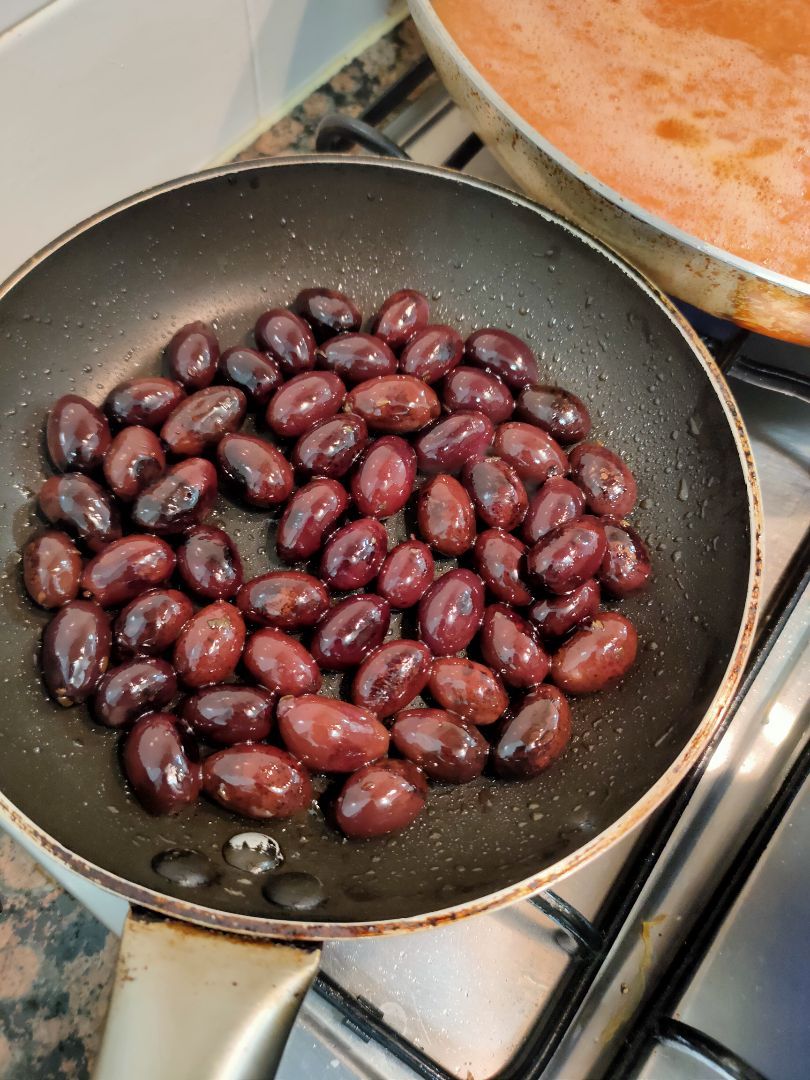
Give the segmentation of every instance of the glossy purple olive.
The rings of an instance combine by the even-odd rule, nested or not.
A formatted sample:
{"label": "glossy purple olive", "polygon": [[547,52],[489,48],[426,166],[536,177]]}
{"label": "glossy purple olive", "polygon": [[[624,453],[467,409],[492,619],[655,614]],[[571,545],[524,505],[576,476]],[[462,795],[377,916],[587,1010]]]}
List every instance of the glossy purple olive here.
{"label": "glossy purple olive", "polygon": [[353,465],[367,444],[368,434],[366,423],[358,414],[342,413],[336,416],[320,421],[298,439],[293,449],[291,460],[295,469],[304,474],[336,478],[343,476]]}
{"label": "glossy purple olive", "polygon": [[278,527],[276,543],[279,556],[288,563],[311,558],[321,547],[325,537],[348,507],[349,497],[344,487],[334,479],[319,478],[311,481],[294,493],[287,504]]}
{"label": "glossy purple olive", "polygon": [[292,467],[281,452],[263,439],[253,436],[234,432],[224,436],[217,446],[216,459],[219,470],[242,500],[249,505],[261,509],[266,509],[286,502],[293,490],[294,478]]}
{"label": "glossy purple olive", "polygon": [[409,761],[385,759],[365,766],[349,777],[336,800],[335,815],[338,826],[345,835],[353,839],[369,839],[400,831],[410,825],[424,808],[428,790],[424,775],[418,767]]}
{"label": "glossy purple olive", "polygon": [[459,411],[478,411],[489,417],[494,425],[507,421],[514,411],[515,403],[511,393],[507,386],[495,375],[472,367],[462,366],[456,368],[447,375],[441,387],[441,396],[446,409],[451,413]]}
{"label": "glossy purple olive", "polygon": [[383,525],[374,518],[361,518],[345,525],[329,537],[323,549],[320,565],[320,575],[324,582],[333,589],[345,591],[360,589],[367,585],[377,576],[387,553],[387,534]]}
{"label": "glossy purple olive", "polygon": [[444,709],[415,708],[398,712],[391,731],[391,738],[397,750],[406,758],[421,768],[431,778],[457,784],[469,782],[481,774],[487,761],[489,746],[478,730]]}
{"label": "glossy purple olive", "polygon": [[317,340],[321,342],[335,334],[359,331],[362,321],[362,315],[351,299],[343,293],[328,288],[310,288],[299,291],[292,307],[310,326]]}
{"label": "glossy purple olive", "polygon": [[384,436],[373,441],[361,458],[351,482],[351,495],[356,506],[362,515],[383,519],[395,514],[406,505],[413,491],[416,477],[416,454],[413,448],[400,436]]}
{"label": "glossy purple olive", "polygon": [[389,732],[373,714],[366,710],[340,700],[311,694],[306,694],[298,697],[287,696],[280,700],[277,709],[277,719],[280,736],[288,750],[307,767],[319,772],[351,772],[386,755],[389,744]]}
{"label": "glossy purple olive", "polygon": [[595,514],[623,518],[631,512],[635,503],[637,490],[635,478],[627,465],[617,454],[598,443],[582,443],[572,449],[569,458],[572,478],[583,490],[588,508]]}
{"label": "glossy purple olive", "polygon": [[645,587],[651,575],[651,561],[646,545],[636,530],[624,522],[613,519],[603,519],[607,544],[607,548],[599,570],[599,580],[604,590],[611,596],[622,598]]}
{"label": "glossy purple olive", "polygon": [[483,413],[459,411],[448,415],[420,434],[414,443],[419,470],[425,473],[459,473],[466,463],[484,457],[493,442],[495,431],[493,424]]}
{"label": "glossy purple olive", "polygon": [[319,367],[331,371],[348,383],[359,383],[379,376],[393,374],[397,369],[397,361],[395,355],[386,343],[373,335],[361,333],[346,333],[330,338],[323,343],[316,352],[316,361]]}
{"label": "glossy purple olive", "polygon": [[570,444],[586,438],[591,430],[591,419],[587,407],[576,395],[559,387],[534,385],[524,387],[518,398],[516,415],[519,420],[534,424],[546,431],[556,440],[563,444]]}
{"label": "glossy purple olive", "polygon": [[455,569],[447,572],[433,583],[419,602],[418,615],[419,635],[435,656],[449,656],[467,648],[480,627],[484,608],[484,584],[477,575],[466,569]]}
{"label": "glossy purple olive", "polygon": [[273,571],[252,579],[244,584],[237,595],[237,606],[244,616],[254,622],[282,630],[295,631],[315,625],[329,607],[329,593],[321,581],[309,574],[295,571]]}
{"label": "glossy purple olive", "polygon": [[590,623],[578,630],[564,642],[552,659],[551,678],[558,687],[571,694],[594,693],[614,685],[624,677],[635,662],[638,646],[637,631],[630,620],[616,612],[599,611]]}
{"label": "glossy purple olive", "polygon": [[594,579],[587,581],[569,593],[559,596],[551,596],[538,599],[530,608],[527,614],[542,639],[552,639],[565,636],[569,631],[593,618],[599,609],[601,601],[599,585]]}
{"label": "glossy purple olive", "polygon": [[176,561],[175,554],[166,542],[157,536],[133,534],[122,538],[110,544],[97,554],[85,567],[81,579],[81,587],[83,594],[95,600],[103,607],[118,607],[127,603],[140,593],[160,585],[167,581],[175,569]]}
{"label": "glossy purple olive", "polygon": [[171,648],[184,626],[194,613],[193,605],[186,595],[174,589],[153,589],[139,595],[123,608],[115,622],[115,641],[118,652],[122,657],[154,655],[159,655]]}
{"label": "glossy purple olive", "polygon": [[196,759],[196,748],[171,713],[152,712],[138,719],[126,739],[122,754],[123,770],[137,799],[148,812],[154,815],[174,814],[196,801],[202,788],[202,766]]}
{"label": "glossy purple olive", "polygon": [[244,653],[244,664],[253,679],[269,690],[281,696],[317,693],[321,685],[321,675],[313,656],[299,641],[280,630],[268,627],[257,631],[249,637]]}
{"label": "glossy purple olive", "polygon": [[317,625],[311,640],[311,650],[317,664],[324,670],[345,670],[359,665],[383,640],[388,630],[390,619],[390,606],[383,598],[373,595],[356,595],[343,600],[328,612]]}
{"label": "glossy purple olive", "polygon": [[185,396],[185,391],[178,382],[158,376],[146,376],[127,381],[114,388],[105,400],[105,411],[112,422],[120,426],[140,425],[152,429],[161,427]]}
{"label": "glossy purple olive", "polygon": [[524,701],[516,715],[505,722],[493,755],[495,769],[499,776],[509,779],[527,779],[540,774],[558,759],[568,744],[571,733],[571,720],[570,709],[564,696],[553,686],[543,685],[536,688]]}
{"label": "glossy purple olive", "polygon": [[82,568],[81,555],[67,534],[57,530],[47,530],[30,539],[23,551],[23,577],[25,586],[32,599],[40,606],[47,609],[57,608],[76,598],[79,591]]}
{"label": "glossy purple olive", "polygon": [[406,609],[416,605],[434,580],[434,560],[429,547],[421,541],[411,539],[395,547],[386,558],[379,573],[376,584],[376,592],[390,603],[391,608]]}
{"label": "glossy purple olive", "polygon": [[210,386],[216,375],[220,352],[219,342],[211,326],[203,321],[195,321],[181,327],[173,336],[167,347],[166,354],[171,377],[179,382],[189,391],[196,391]]}
{"label": "glossy purple olive", "polygon": [[371,430],[390,434],[404,434],[420,430],[439,417],[441,409],[439,400],[432,388],[420,380],[408,375],[397,374],[378,377],[359,384],[350,391],[346,399],[346,409],[361,416]]}
{"label": "glossy purple olive", "polygon": [[129,725],[136,717],[146,712],[160,711],[171,703],[177,692],[177,680],[173,668],[164,660],[148,657],[138,657],[108,670],[98,683],[92,709],[95,720],[107,727],[118,728]]}
{"label": "glossy purple olive", "polygon": [[111,643],[111,630],[108,617],[100,606],[91,601],[73,600],[61,607],[45,628],[40,660],[44,683],[51,697],[65,708],[85,701],[93,694],[109,663]]}
{"label": "glossy purple olive", "polygon": [[403,639],[384,643],[367,656],[357,671],[352,686],[352,702],[382,718],[393,715],[413,700],[426,686],[432,667],[432,656],[430,650],[421,642]]}
{"label": "glossy purple olive", "polygon": [[283,376],[288,378],[313,368],[315,364],[316,341],[308,324],[296,314],[283,308],[273,308],[260,315],[254,327],[254,335],[259,348],[265,352],[278,364]]}
{"label": "glossy purple olive", "polygon": [[474,725],[484,725],[494,722],[503,714],[508,704],[508,697],[497,674],[485,666],[465,658],[446,656],[434,660],[428,686],[431,696],[445,709]]}
{"label": "glossy purple olive", "polygon": [[108,544],[120,538],[122,533],[119,514],[113,499],[97,483],[82,474],[70,473],[49,478],[43,485],[38,496],[38,505],[42,514],[50,523],[63,528],[82,539],[90,550],[99,551]]}
{"label": "glossy purple olive", "polygon": [[272,693],[259,687],[244,685],[207,686],[185,699],[180,710],[181,717],[198,736],[205,741],[219,745],[262,741],[268,737],[272,727],[275,698]]}
{"label": "glossy purple olive", "polygon": [[493,447],[494,453],[512,466],[524,483],[538,485],[555,476],[562,476],[568,472],[568,459],[559,445],[542,429],[524,423],[510,422],[499,426],[496,432]]}
{"label": "glossy purple olive", "polygon": [[243,577],[241,558],[235,544],[224,530],[206,525],[199,525],[187,530],[182,543],[177,549],[177,567],[184,584],[197,595],[214,600],[231,599],[242,585]]}
{"label": "glossy purple olive", "polygon": [[465,488],[452,476],[441,474],[427,481],[419,491],[417,499],[417,521],[420,533],[430,546],[442,554],[451,557],[459,556],[473,545],[475,538],[475,515],[472,502]]}
{"label": "glossy purple olive", "polygon": [[501,378],[509,386],[514,389],[519,389],[539,381],[537,362],[533,352],[526,342],[508,331],[496,328],[485,328],[475,332],[466,339],[464,353],[466,361],[473,366],[482,368]]}
{"label": "glossy purple olive", "polygon": [[557,595],[568,593],[595,575],[599,569],[606,551],[606,539],[604,526],[598,518],[587,515],[552,530],[530,549],[527,555],[527,573],[547,590]]}
{"label": "glossy purple olive", "polygon": [[386,298],[374,318],[372,326],[374,335],[383,340],[395,353],[399,353],[416,333],[427,326],[430,314],[428,300],[420,291],[409,289],[397,291]]}
{"label": "glossy purple olive", "polygon": [[227,434],[238,430],[244,418],[248,400],[239,388],[228,386],[212,386],[195,393],[183,400],[162,426],[160,435],[170,451],[176,455],[193,457],[214,446]]}
{"label": "glossy purple olive", "polygon": [[233,675],[242,653],[246,636],[244,619],[234,606],[219,600],[201,609],[185,624],[176,641],[173,654],[173,663],[178,675],[186,686],[193,688],[226,681]]}
{"label": "glossy purple olive", "polygon": [[402,351],[399,367],[402,372],[420,379],[427,383],[433,383],[444,377],[460,363],[463,352],[463,340],[454,328],[444,324],[435,324],[424,327],[412,336]]}
{"label": "glossy purple olive", "polygon": [[528,505],[528,496],[522,482],[515,471],[510,465],[496,457],[488,457],[477,461],[471,460],[464,467],[462,478],[465,487],[470,495],[477,515],[487,526],[510,531],[517,527],[525,516]]}
{"label": "glossy purple olive", "polygon": [[245,394],[250,409],[264,409],[273,394],[282,384],[283,378],[278,362],[267,354],[241,345],[224,350],[219,361],[219,373],[224,382],[240,389]]}
{"label": "glossy purple olive", "polygon": [[153,483],[164,473],[166,466],[165,455],[159,438],[153,431],[143,426],[136,425],[124,428],[113,439],[104,458],[103,471],[107,485],[122,502],[132,502],[140,492]]}
{"label": "glossy purple olive", "polygon": [[214,466],[207,460],[200,458],[188,458],[171,467],[166,473],[137,497],[132,510],[132,520],[141,529],[163,535],[181,533],[191,526],[202,522],[212,508],[217,496],[217,478]]}
{"label": "glossy purple olive", "polygon": [[550,661],[532,624],[518,614],[507,605],[501,603],[491,605],[485,609],[479,639],[481,654],[486,664],[510,686],[523,689],[537,685],[545,679],[549,671]]}
{"label": "glossy purple olive", "polygon": [[257,744],[238,744],[226,748],[208,757],[203,764],[203,789],[208,796],[227,810],[255,819],[284,819],[307,810],[312,802],[313,794],[311,780],[305,767],[287,752],[272,746]]}
{"label": "glossy purple olive", "polygon": [[275,434],[283,438],[296,438],[312,428],[318,422],[334,415],[339,411],[345,397],[346,389],[340,378],[331,371],[307,371],[295,376],[278,389],[269,402],[266,411],[266,421]]}
{"label": "glossy purple olive", "polygon": [[476,568],[490,593],[498,600],[511,605],[522,606],[531,603],[533,595],[526,582],[526,547],[517,537],[498,529],[491,529],[480,533],[475,540],[474,555]]}
{"label": "glossy purple olive", "polygon": [[58,399],[52,407],[48,415],[46,434],[48,453],[55,468],[60,472],[71,471],[89,472],[100,467],[111,440],[108,422],[102,411],[81,396],[69,394]]}
{"label": "glossy purple olive", "polygon": [[582,491],[571,481],[563,477],[555,476],[546,481],[531,497],[521,532],[527,544],[535,544],[555,528],[578,519],[584,514],[585,500]]}

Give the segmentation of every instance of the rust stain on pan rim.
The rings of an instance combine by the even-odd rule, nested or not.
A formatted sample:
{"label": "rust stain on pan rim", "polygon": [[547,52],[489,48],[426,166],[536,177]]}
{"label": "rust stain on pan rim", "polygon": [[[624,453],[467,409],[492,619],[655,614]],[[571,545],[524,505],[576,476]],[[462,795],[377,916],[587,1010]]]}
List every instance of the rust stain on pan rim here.
{"label": "rust stain on pan rim", "polygon": [[655,285],[607,247],[553,213],[524,198],[490,184],[440,168],[399,161],[320,155],[273,159],[218,168],[173,181],[123,201],[87,219],[35,255],[0,287],[0,300],[26,273],[66,243],[113,214],[164,192],[227,175],[261,169],[339,165],[359,169],[405,169],[486,191],[543,217],[596,250],[636,283],[666,314],[691,347],[697,362],[702,365],[724,409],[733,433],[748,490],[751,545],[746,610],[726,672],[710,706],[685,748],[659,780],[619,819],[585,845],[537,874],[475,900],[422,915],[367,922],[325,922],[276,919],[225,912],[164,894],[123,879],[75,854],[49,835],[0,793],[0,810],[38,846],[70,870],[132,903],[199,926],[251,936],[306,941],[388,935],[443,925],[463,917],[492,910],[524,898],[552,885],[600,854],[640,824],[673,791],[696,762],[720,726],[741,679],[753,639],[762,580],[762,515],[760,491],[746,429],[725,379],[692,327]]}

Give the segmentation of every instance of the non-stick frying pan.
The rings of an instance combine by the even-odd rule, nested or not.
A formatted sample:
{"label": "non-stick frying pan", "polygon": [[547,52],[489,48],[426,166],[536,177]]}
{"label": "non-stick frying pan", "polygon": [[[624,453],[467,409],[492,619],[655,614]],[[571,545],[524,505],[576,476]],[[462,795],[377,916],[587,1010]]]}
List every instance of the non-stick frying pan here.
{"label": "non-stick frying pan", "polygon": [[[758,586],[758,508],[756,483],[744,429],[723,380],[687,325],[648,283],[604,247],[527,201],[464,176],[399,162],[326,157],[279,160],[216,170],[135,197],[83,224],[30,261],[0,295],[0,398],[3,412],[0,529],[5,566],[0,651],[3,667],[0,772],[3,808],[32,838],[73,869],[140,906],[208,927],[291,940],[376,934],[422,927],[506,903],[548,885],[625,834],[673,789],[718,726],[740,674],[752,633]],[[278,841],[286,859],[280,871],[314,875],[323,885],[323,903],[305,911],[271,905],[262,892],[263,879],[232,868],[221,855],[230,836],[257,827],[205,802],[175,818],[149,818],[126,790],[116,758],[118,738],[92,723],[84,709],[63,710],[46,698],[37,673],[38,640],[46,617],[28,602],[21,589],[18,552],[37,524],[33,497],[49,471],[41,442],[45,411],[61,393],[78,392],[98,403],[121,380],[161,368],[161,349],[176,327],[196,317],[216,321],[223,344],[245,341],[261,309],[290,302],[301,287],[320,284],[344,289],[369,316],[389,292],[412,285],[430,296],[435,320],[453,323],[465,334],[482,325],[505,325],[532,342],[544,378],[568,386],[592,406],[596,436],[620,452],[635,470],[641,499],[633,520],[654,553],[654,580],[647,593],[624,604],[643,642],[637,667],[618,689],[574,702],[574,743],[553,770],[525,784],[481,779],[465,786],[434,788],[425,814],[403,834],[379,841],[347,843],[320,815],[261,827]],[[214,515],[236,538],[251,576],[271,566],[267,516],[222,502]],[[196,861],[173,882],[155,870],[156,856],[175,850],[197,852]]]}

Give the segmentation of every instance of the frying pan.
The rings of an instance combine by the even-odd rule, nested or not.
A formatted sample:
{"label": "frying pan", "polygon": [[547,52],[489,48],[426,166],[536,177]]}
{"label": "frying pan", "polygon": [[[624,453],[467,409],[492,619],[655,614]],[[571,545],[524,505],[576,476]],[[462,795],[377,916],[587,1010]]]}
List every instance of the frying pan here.
{"label": "frying pan", "polygon": [[[759,506],[756,479],[742,422],[719,372],[687,324],[649,283],[597,242],[524,199],[464,176],[408,163],[323,156],[242,164],[183,179],[134,197],[85,222],[32,259],[0,292],[0,397],[3,401],[0,536],[7,571],[0,585],[3,706],[0,710],[0,801],[5,812],[42,847],[82,876],[171,921],[132,921],[127,929],[100,1075],[256,1075],[258,1058],[274,1061],[318,957],[289,943],[407,931],[497,907],[550,885],[627,833],[673,790],[722,720],[750,646],[759,585]],[[466,786],[435,786],[425,814],[404,833],[384,840],[348,843],[319,815],[257,826],[279,843],[286,862],[270,875],[254,876],[224,862],[223,846],[234,834],[258,828],[205,801],[174,818],[150,818],[122,782],[115,735],[91,723],[84,709],[62,710],[46,697],[37,674],[38,641],[47,616],[27,601],[21,588],[18,551],[37,526],[33,497],[48,473],[41,435],[46,410],[61,393],[77,392],[99,403],[120,380],[160,369],[161,349],[176,327],[194,318],[213,320],[224,344],[244,341],[261,309],[290,302],[300,288],[316,283],[346,290],[369,315],[389,292],[412,285],[429,295],[435,320],[453,323],[465,334],[484,324],[506,325],[532,342],[544,378],[565,385],[590,402],[597,436],[626,457],[637,477],[641,499],[633,521],[654,552],[654,581],[646,593],[623,603],[643,642],[637,667],[619,688],[573,703],[574,735],[569,751],[547,774],[520,784],[481,778]],[[274,565],[267,515],[221,501],[212,517],[237,539],[249,577]],[[293,871],[322,882],[321,904],[308,910],[273,905],[261,890],[269,878]],[[194,1027],[194,1042],[173,1058],[166,1034]],[[199,931],[190,925],[287,942],[273,945]],[[230,1025],[236,1013],[250,1024],[251,1038],[237,1040]],[[410,522],[392,518],[391,538],[403,537]],[[217,995],[215,1009],[200,1000],[209,982]]]}

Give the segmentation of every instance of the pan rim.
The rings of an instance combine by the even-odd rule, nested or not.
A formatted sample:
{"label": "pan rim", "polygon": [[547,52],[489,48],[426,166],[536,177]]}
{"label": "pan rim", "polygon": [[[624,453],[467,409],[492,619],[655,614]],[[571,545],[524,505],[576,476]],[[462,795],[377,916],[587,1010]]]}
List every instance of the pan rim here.
{"label": "pan rim", "polygon": [[458,918],[495,909],[531,895],[559,881],[607,849],[642,822],[675,789],[706,748],[725,717],[741,678],[752,643],[760,595],[762,572],[762,520],[761,497],[753,457],[745,427],[725,379],[693,328],[663,293],[638,270],[602,242],[531,200],[495,185],[448,169],[399,160],[321,154],[288,156],[219,166],[163,183],[122,200],[82,221],[41,249],[0,285],[0,300],[39,263],[96,224],[152,197],[195,184],[253,170],[317,165],[410,171],[480,190],[535,213],[581,241],[615,265],[658,306],[689,345],[718,398],[733,434],[748,495],[750,538],[750,561],[743,617],[726,670],[709,707],[686,746],[661,777],[625,813],[586,844],[537,873],[482,897],[423,914],[361,922],[295,920],[233,913],[169,895],[121,877],[76,854],[47,833],[0,791],[0,810],[39,847],[71,871],[131,903],[186,922],[247,936],[309,941],[386,935],[442,925]]}

